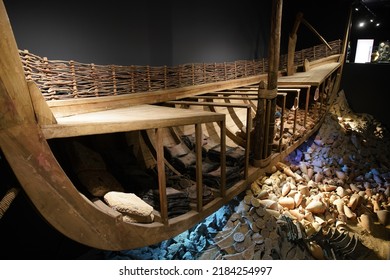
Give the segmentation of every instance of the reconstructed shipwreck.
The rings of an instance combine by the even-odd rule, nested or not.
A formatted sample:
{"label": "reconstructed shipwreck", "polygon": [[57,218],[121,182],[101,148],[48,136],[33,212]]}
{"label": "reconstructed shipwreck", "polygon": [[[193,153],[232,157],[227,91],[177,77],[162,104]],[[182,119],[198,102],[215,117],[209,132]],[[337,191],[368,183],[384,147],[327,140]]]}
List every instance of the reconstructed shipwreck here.
{"label": "reconstructed shipwreck", "polygon": [[[0,121],[0,140],[1,150],[25,192],[45,219],[59,231],[71,239],[92,247],[107,250],[123,250],[154,244],[183,232],[214,212],[233,198],[243,192],[258,178],[268,170],[275,168],[288,172],[281,160],[294,150],[318,130],[330,105],[338,91],[346,46],[345,41],[340,40],[295,52],[296,32],[299,25],[298,21],[291,35],[288,54],[279,56],[281,1],[274,1],[269,59],[208,64],[189,64],[172,67],[128,66],[83,64],[75,61],[55,61],[18,49],[3,2],[0,7],[0,104],[2,109]],[[18,190],[11,187],[1,205],[3,213]]]}

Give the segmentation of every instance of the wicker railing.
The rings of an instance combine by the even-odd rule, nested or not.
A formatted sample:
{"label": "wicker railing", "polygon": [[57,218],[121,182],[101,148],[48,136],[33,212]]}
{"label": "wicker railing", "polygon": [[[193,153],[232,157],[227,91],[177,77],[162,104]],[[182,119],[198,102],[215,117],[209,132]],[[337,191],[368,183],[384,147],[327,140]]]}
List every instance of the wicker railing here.
{"label": "wicker railing", "polygon": [[[263,74],[267,72],[268,66],[267,59],[254,60],[250,61],[244,60],[221,63],[200,63],[186,64],[170,67],[138,66],[134,65],[128,66],[87,64],[74,61],[49,60],[45,57],[41,57],[24,50],[20,54],[27,79],[35,81],[41,90],[46,100],[93,97],[117,95],[162,90],[222,81],[231,80]],[[306,58],[310,61],[331,55],[341,53],[341,39],[329,43],[333,51],[329,51],[325,45],[321,45],[295,52],[295,65],[301,65]],[[287,60],[287,55],[282,55],[280,61],[280,71],[286,70]]]}

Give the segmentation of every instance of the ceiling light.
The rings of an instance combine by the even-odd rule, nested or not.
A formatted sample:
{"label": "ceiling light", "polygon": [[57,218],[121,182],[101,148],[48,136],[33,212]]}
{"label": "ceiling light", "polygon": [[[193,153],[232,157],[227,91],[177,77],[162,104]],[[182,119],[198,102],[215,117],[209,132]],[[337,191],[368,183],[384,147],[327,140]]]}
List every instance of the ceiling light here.
{"label": "ceiling light", "polygon": [[365,22],[363,21],[361,22],[357,25],[361,28],[365,26]]}

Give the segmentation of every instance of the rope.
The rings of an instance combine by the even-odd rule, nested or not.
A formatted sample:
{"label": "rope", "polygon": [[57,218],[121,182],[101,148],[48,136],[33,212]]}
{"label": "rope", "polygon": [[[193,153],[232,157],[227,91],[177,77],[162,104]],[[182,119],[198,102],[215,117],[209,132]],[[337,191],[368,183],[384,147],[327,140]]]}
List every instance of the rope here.
{"label": "rope", "polygon": [[7,192],[3,198],[0,202],[0,219],[1,219],[10,206],[13,201],[16,197],[20,190],[19,188],[11,188],[11,189],[7,191]]}

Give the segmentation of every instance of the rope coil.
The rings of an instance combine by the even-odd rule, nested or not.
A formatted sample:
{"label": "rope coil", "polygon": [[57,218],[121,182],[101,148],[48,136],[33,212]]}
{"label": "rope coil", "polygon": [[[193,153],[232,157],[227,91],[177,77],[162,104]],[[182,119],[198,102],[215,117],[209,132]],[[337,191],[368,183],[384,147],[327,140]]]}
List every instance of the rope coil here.
{"label": "rope coil", "polygon": [[16,197],[20,190],[21,189],[15,188],[11,188],[11,189],[7,191],[3,198],[0,202],[0,220],[4,215],[5,213],[8,209],[13,201]]}

